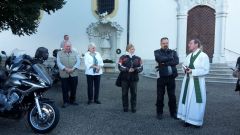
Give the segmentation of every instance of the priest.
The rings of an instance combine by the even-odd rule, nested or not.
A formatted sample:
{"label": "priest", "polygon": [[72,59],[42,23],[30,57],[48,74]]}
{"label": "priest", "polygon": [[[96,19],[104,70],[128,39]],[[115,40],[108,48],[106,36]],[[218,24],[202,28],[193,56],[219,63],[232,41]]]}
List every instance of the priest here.
{"label": "priest", "polygon": [[200,40],[196,39],[191,39],[188,45],[188,47],[190,52],[191,52],[186,58],[183,64],[183,69],[185,73],[185,76],[182,83],[181,92],[179,102],[177,117],[182,120],[184,121],[184,126],[186,127],[192,125],[196,127],[201,127],[203,124],[203,120],[205,111],[206,99],[206,94],[205,77],[209,72],[210,65],[208,56],[203,52],[202,52],[200,48],[201,46]]}

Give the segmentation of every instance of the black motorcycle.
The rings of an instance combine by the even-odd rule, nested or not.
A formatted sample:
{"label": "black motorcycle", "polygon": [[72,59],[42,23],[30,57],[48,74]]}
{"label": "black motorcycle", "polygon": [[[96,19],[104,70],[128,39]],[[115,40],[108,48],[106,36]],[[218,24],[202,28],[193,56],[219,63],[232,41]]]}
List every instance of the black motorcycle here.
{"label": "black motorcycle", "polygon": [[27,114],[27,119],[30,126],[33,130],[38,133],[45,133],[49,132],[56,127],[59,121],[60,116],[58,108],[55,106],[54,102],[46,98],[44,98],[43,93],[47,91],[51,87],[53,82],[45,70],[41,65],[34,62],[34,60],[30,57],[24,56],[26,57],[19,58],[22,60],[18,60],[17,63],[12,62],[9,70],[4,69],[0,69],[0,91],[5,95],[8,100],[12,100],[14,97],[14,102],[10,108],[3,110],[0,105],[1,110],[0,113],[0,117],[6,118],[19,119],[23,117]]}

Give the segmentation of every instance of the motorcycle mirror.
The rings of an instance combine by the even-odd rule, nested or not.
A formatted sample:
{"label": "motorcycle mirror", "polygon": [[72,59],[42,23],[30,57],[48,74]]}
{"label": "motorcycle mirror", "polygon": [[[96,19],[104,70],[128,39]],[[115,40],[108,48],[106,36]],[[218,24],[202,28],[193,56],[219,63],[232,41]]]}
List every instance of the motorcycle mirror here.
{"label": "motorcycle mirror", "polygon": [[6,55],[6,52],[5,51],[1,51],[2,54],[5,55]]}

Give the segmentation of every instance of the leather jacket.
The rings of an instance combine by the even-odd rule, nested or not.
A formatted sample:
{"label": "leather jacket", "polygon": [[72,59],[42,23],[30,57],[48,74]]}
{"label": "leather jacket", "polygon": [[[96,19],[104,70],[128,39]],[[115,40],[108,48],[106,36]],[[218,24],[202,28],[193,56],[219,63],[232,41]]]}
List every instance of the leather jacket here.
{"label": "leather jacket", "polygon": [[176,51],[169,49],[159,49],[154,51],[155,59],[158,64],[157,69],[159,72],[160,77],[166,77],[171,76],[175,78],[178,76],[176,65],[180,64],[179,63],[179,59],[177,55]]}
{"label": "leather jacket", "polygon": [[[121,80],[126,81],[138,81],[139,79],[138,73],[142,72],[143,68],[142,61],[140,57],[134,55],[131,57],[128,55],[122,55],[119,60],[118,67],[121,73]],[[132,68],[134,69],[134,72],[129,72],[129,69]]]}

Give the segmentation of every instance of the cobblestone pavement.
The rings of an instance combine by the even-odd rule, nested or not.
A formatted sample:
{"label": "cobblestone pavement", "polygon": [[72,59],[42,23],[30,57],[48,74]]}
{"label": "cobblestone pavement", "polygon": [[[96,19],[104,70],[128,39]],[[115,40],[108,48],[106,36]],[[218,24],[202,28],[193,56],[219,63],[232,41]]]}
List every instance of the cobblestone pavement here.
{"label": "cobblestone pavement", "polygon": [[[156,120],[156,113],[155,103],[156,97],[156,80],[143,77],[141,77],[138,86],[138,93],[137,112],[134,114],[130,112],[126,113],[122,112],[121,95],[121,89],[115,86],[114,83],[116,78],[116,74],[111,74],[103,75],[101,81],[100,100],[103,104],[99,105],[95,104],[87,105],[87,93],[86,78],[82,73],[79,78],[79,83],[77,93],[77,100],[80,106],[70,106],[64,109],[60,107],[62,103],[62,98],[60,85],[55,86],[47,92],[47,96],[55,100],[57,106],[59,107],[61,115],[58,126],[49,134],[54,135],[130,135],[184,135],[188,134],[201,135],[240,135],[240,96],[234,90],[234,84],[221,84],[207,83],[207,104],[203,127],[198,129],[191,127],[185,128],[181,121],[170,118],[167,104],[168,100],[166,95],[165,101],[164,116],[163,120]],[[27,125],[26,118],[18,121],[0,118],[0,135],[25,135],[34,134]],[[177,82],[176,97],[179,98],[181,82]]]}

